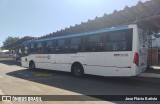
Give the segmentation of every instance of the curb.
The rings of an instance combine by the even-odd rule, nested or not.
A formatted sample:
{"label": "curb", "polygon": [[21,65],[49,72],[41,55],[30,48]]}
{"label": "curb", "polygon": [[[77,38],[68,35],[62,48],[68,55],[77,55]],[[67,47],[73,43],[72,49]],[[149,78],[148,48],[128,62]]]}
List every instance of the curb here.
{"label": "curb", "polygon": [[160,67],[158,66],[153,66],[152,68],[156,70],[160,70]]}
{"label": "curb", "polygon": [[160,78],[160,74],[150,73],[142,73],[139,75],[137,76],[143,77],[156,78]]}

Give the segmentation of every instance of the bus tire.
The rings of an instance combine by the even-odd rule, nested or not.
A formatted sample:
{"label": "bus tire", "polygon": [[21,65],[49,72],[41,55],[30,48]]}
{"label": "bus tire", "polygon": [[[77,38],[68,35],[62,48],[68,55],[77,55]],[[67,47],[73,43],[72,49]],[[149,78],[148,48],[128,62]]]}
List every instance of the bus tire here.
{"label": "bus tire", "polygon": [[83,77],[84,75],[84,70],[81,64],[73,64],[72,68],[72,72],[74,76],[79,77]]}
{"label": "bus tire", "polygon": [[29,66],[29,70],[33,70],[37,68],[36,67],[34,61],[30,61]]}

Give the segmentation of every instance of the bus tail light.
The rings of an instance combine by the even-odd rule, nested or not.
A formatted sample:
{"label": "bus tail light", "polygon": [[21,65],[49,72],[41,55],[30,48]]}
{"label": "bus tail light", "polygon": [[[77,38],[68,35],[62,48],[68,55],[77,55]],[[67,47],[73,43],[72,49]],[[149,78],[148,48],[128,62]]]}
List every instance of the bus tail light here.
{"label": "bus tail light", "polygon": [[139,63],[139,54],[136,52],[135,51],[134,58],[133,63],[135,63],[138,67]]}

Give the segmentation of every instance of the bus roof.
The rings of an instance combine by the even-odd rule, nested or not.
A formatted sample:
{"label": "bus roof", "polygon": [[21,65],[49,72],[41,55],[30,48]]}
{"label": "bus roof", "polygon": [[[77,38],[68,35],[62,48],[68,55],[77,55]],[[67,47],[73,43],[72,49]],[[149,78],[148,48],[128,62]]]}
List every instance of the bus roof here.
{"label": "bus roof", "polygon": [[118,26],[120,27],[115,27],[104,29],[102,29],[94,31],[87,32],[74,34],[59,36],[51,38],[48,38],[36,40],[28,41],[21,44],[24,44],[32,43],[36,42],[47,41],[59,39],[69,38],[74,37],[82,36],[94,34],[102,33],[106,32],[110,32],[115,31],[128,29],[128,26]]}

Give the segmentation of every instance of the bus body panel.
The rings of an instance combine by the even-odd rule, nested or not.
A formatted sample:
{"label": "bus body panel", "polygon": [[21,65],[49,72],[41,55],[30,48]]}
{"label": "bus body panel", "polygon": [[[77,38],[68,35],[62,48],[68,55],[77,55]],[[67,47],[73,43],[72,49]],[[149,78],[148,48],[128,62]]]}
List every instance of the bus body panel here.
{"label": "bus body panel", "polygon": [[[86,63],[84,67],[85,71],[86,74],[90,74],[103,76],[107,75],[105,76],[127,76],[125,75],[131,76],[131,66],[132,56],[132,52],[98,52],[96,53],[87,53],[86,58]],[[97,56],[99,57],[96,57]]]}
{"label": "bus body panel", "polygon": [[[84,66],[84,69],[89,71],[84,74],[88,74],[92,75],[105,76],[116,76],[114,77],[120,76],[118,77],[123,76],[132,76],[129,68],[122,68],[120,69],[116,67],[115,68],[111,67],[106,67],[92,66]],[[118,70],[120,71],[117,71]]]}
{"label": "bus body panel", "polygon": [[[29,62],[32,61],[35,63],[36,67],[36,68],[43,69],[55,70],[64,71],[70,72],[70,68],[69,59],[68,55],[61,55],[55,54],[57,55],[49,54],[33,54],[31,55],[27,56],[29,57],[23,57],[22,60],[22,64],[23,62],[22,66],[27,67],[29,67]],[[26,58],[28,61],[25,61]]]}
{"label": "bus body panel", "polygon": [[27,68],[29,68],[29,62],[27,61],[25,61],[25,57],[22,57],[21,60],[21,66]]}
{"label": "bus body panel", "polygon": [[[25,67],[29,67],[29,62],[32,61],[34,61],[36,66],[36,68],[54,70],[63,71],[67,72],[71,72],[71,64],[78,62],[82,64],[84,69],[85,74],[89,74],[103,76],[131,76],[131,68],[129,67],[130,65],[130,61],[132,60],[129,60],[122,56],[117,56],[115,58],[111,57],[115,55],[115,54],[111,52],[112,53],[107,54],[102,52],[103,53],[99,52],[101,53],[87,53],[69,54],[61,55],[56,54],[55,56],[54,55],[50,55],[52,57],[54,57],[55,58],[50,60],[50,59],[47,58],[48,55],[30,55],[29,57],[23,57],[22,60],[24,60],[23,65],[21,66]],[[128,56],[126,57],[131,57],[130,52],[128,53],[126,53],[124,54]],[[93,60],[93,59],[96,55],[101,56],[97,58]],[[70,56],[70,61],[66,61],[67,57],[69,58]],[[30,61],[27,61],[25,63],[25,59],[28,58],[26,59]],[[36,57],[38,57],[34,60],[33,60],[35,56]],[[120,61],[122,60],[126,59],[125,60],[127,61]],[[117,57],[122,57],[118,59],[117,58]],[[111,60],[106,60],[109,58]],[[51,61],[51,60],[55,60],[57,61]],[[116,54],[117,55],[117,52],[115,52]],[[105,55],[106,57],[103,56]],[[43,63],[42,61],[43,59]],[[91,55],[88,55],[89,54]],[[111,59],[112,58],[114,59]],[[70,62],[72,63],[69,63]]]}

